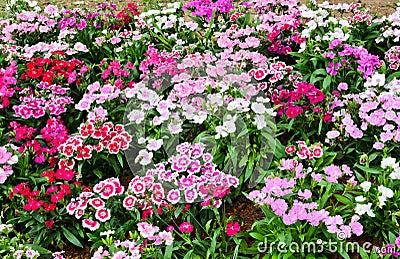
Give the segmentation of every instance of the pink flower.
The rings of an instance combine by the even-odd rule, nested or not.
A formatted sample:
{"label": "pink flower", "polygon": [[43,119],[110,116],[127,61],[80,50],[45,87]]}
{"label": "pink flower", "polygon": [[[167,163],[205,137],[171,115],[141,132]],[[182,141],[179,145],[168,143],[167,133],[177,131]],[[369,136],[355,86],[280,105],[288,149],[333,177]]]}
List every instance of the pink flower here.
{"label": "pink flower", "polygon": [[230,222],[226,225],[227,229],[226,227],[226,232],[228,236],[233,236],[237,234],[240,230],[240,226],[238,222],[234,221]]}
{"label": "pink flower", "polygon": [[179,230],[183,233],[191,233],[194,229],[193,225],[189,222],[184,222],[179,226]]}
{"label": "pink flower", "polygon": [[292,106],[287,109],[286,114],[289,118],[294,118],[300,115],[303,111],[303,109],[299,106]]}
{"label": "pink flower", "polygon": [[348,89],[348,87],[347,83],[342,82],[342,83],[339,84],[337,89],[341,91],[344,91]]}
{"label": "pink flower", "polygon": [[363,226],[358,222],[352,222],[348,225],[350,225],[352,232],[358,236],[360,236],[363,232]]}

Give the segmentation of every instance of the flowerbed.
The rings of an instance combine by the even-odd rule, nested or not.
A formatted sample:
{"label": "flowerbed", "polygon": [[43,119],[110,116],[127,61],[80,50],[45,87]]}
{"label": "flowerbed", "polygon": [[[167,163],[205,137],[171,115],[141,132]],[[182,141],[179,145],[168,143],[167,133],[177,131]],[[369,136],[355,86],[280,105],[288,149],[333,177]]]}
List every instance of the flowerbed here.
{"label": "flowerbed", "polygon": [[[65,246],[91,247],[91,258],[327,258],[337,257],[388,258],[400,255],[399,202],[400,168],[399,164],[400,110],[400,6],[388,17],[373,15],[359,4],[317,4],[311,0],[305,6],[293,0],[205,1],[175,2],[142,12],[132,2],[120,11],[111,3],[103,3],[95,9],[60,9],[52,4],[42,8],[27,0],[8,2],[9,17],[0,21],[0,255],[5,258],[64,258]],[[225,208],[234,208],[243,199],[262,215],[251,222]]]}

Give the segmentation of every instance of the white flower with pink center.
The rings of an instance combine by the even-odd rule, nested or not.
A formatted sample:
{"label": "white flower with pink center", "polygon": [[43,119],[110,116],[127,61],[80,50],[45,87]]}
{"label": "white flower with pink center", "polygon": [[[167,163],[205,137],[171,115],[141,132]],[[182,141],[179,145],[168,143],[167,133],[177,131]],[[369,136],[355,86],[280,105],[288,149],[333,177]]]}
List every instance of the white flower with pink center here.
{"label": "white flower with pink center", "polygon": [[136,180],[138,181],[135,181],[132,185],[133,192],[137,195],[139,195],[144,194],[146,189],[145,187],[145,183],[141,180]]}
{"label": "white flower with pink center", "polygon": [[102,199],[98,198],[92,198],[89,200],[89,204],[93,206],[94,208],[98,209],[103,208],[105,207],[105,203]]}
{"label": "white flower with pink center", "polygon": [[98,210],[97,210],[95,214],[96,219],[100,221],[100,222],[104,222],[110,219],[111,218],[111,214],[109,209],[103,208]]}
{"label": "white flower with pink center", "polygon": [[197,198],[197,194],[198,195],[196,190],[192,189],[188,189],[190,190],[185,190],[185,198],[188,203],[190,203],[195,202],[193,201]]}
{"label": "white flower with pink center", "polygon": [[167,199],[168,201],[169,202],[173,204],[174,204],[178,203],[181,197],[180,196],[180,191],[175,189],[168,191]]}
{"label": "white flower with pink center", "polygon": [[123,201],[123,205],[126,209],[130,210],[135,206],[136,198],[134,196],[130,195],[126,196]]}
{"label": "white flower with pink center", "polygon": [[82,222],[82,226],[85,228],[87,228],[91,230],[92,231],[93,231],[97,230],[100,226],[99,222],[89,219],[84,219]]}

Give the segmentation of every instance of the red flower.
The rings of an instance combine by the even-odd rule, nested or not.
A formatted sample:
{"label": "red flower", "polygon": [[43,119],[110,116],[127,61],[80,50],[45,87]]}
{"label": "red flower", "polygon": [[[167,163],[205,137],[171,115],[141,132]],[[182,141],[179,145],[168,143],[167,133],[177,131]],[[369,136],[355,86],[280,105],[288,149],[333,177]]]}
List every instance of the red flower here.
{"label": "red flower", "polygon": [[31,69],[27,71],[27,76],[34,79],[39,78],[43,73],[43,68],[35,69],[37,68],[31,68]]}
{"label": "red flower", "polygon": [[289,118],[294,118],[300,115],[303,111],[303,109],[301,107],[297,106],[292,106],[287,109],[286,114]]}
{"label": "red flower", "polygon": [[51,229],[54,223],[54,220],[48,220],[44,222],[46,223],[45,224],[48,229]]}
{"label": "red flower", "polygon": [[227,226],[226,231],[227,235],[229,236],[233,236],[237,234],[240,230],[240,226],[238,222],[232,221],[233,222],[229,222],[226,226]]}

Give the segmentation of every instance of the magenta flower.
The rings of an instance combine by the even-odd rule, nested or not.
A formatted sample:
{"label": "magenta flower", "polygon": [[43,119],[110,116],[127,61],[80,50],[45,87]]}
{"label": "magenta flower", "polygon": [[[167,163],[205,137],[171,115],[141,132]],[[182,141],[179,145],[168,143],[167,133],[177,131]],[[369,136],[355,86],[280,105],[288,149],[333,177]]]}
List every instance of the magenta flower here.
{"label": "magenta flower", "polygon": [[234,221],[230,222],[225,226],[227,226],[226,231],[227,235],[229,236],[233,236],[237,234],[240,230],[240,226],[238,222]]}
{"label": "magenta flower", "polygon": [[191,233],[194,229],[193,225],[189,222],[184,222],[179,226],[179,230],[183,233]]}

